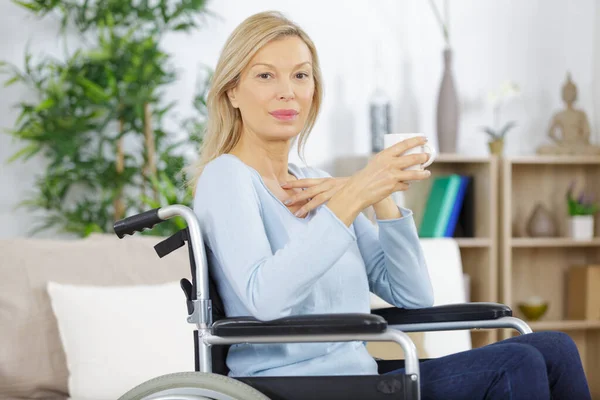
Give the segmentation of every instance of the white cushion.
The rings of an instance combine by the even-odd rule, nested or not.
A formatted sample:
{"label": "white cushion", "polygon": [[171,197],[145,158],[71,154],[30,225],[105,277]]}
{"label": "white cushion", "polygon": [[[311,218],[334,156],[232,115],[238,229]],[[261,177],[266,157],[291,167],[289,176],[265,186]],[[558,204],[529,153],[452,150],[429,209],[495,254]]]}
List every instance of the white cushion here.
{"label": "white cushion", "polygon": [[[434,306],[465,303],[466,299],[465,281],[460,250],[458,243],[454,238],[421,238],[421,243],[434,292]],[[425,345],[428,356],[432,358],[438,358],[448,355],[472,349],[471,335],[469,330],[454,330],[452,331],[433,331],[425,333]]]}
{"label": "white cushion", "polygon": [[92,286],[74,285],[49,282],[47,287],[53,311],[57,319],[61,340],[65,351],[69,376],[68,384],[70,397],[80,400],[115,400],[135,386],[147,380],[163,374],[194,370],[193,326],[186,321],[185,297],[177,282],[153,285],[125,286]]}

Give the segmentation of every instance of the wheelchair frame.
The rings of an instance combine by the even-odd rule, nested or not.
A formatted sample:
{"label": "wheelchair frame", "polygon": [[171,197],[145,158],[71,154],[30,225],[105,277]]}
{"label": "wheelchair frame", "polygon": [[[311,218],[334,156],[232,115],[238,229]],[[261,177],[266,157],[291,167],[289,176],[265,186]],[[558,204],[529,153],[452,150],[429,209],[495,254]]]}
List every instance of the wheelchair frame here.
{"label": "wheelchair frame", "polygon": [[[196,288],[192,298],[188,298],[188,322],[195,325],[197,329],[195,344],[196,371],[212,374],[212,345],[230,345],[244,343],[258,344],[263,343],[339,342],[354,341],[389,341],[397,343],[405,354],[405,382],[411,386],[408,391],[413,399],[420,399],[420,377],[419,360],[415,345],[405,332],[413,332],[476,329],[509,328],[515,329],[521,334],[532,333],[531,329],[523,320],[510,316],[504,316],[497,319],[389,324],[384,331],[377,333],[303,334],[281,335],[218,336],[213,334],[212,302],[209,293],[209,281],[207,260],[202,231],[198,219],[191,209],[182,205],[172,205],[152,210],[117,221],[114,225],[115,232],[120,238],[148,229],[159,223],[174,217],[182,217],[187,223],[188,239],[190,250],[190,260],[195,271],[192,275],[192,288]],[[497,306],[497,303],[478,303],[484,305]],[[188,398],[184,395],[178,399]]]}

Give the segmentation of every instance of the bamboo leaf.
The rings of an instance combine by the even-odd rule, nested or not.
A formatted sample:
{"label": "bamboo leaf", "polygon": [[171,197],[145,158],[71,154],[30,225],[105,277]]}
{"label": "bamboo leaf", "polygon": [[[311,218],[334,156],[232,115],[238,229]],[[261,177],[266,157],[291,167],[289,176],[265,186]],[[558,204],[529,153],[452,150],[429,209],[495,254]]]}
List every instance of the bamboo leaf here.
{"label": "bamboo leaf", "polygon": [[146,195],[142,195],[141,197],[141,201],[147,206],[151,208],[157,208],[161,207],[160,202],[156,201],[148,196]]}
{"label": "bamboo leaf", "polygon": [[40,145],[36,143],[32,143],[18,151],[9,158],[8,157],[7,163],[12,163],[17,160],[23,157],[26,161],[41,150],[41,146]]}
{"label": "bamboo leaf", "polygon": [[95,102],[99,102],[107,100],[108,96],[100,86],[86,78],[79,76],[76,81],[86,90],[86,94],[92,98]]}
{"label": "bamboo leaf", "polygon": [[173,30],[176,31],[185,31],[189,29],[190,28],[195,26],[195,24],[191,23],[187,22],[189,23],[180,23],[173,27]]}
{"label": "bamboo leaf", "polygon": [[8,87],[22,80],[21,76],[17,75],[15,75],[10,79],[4,82],[4,87]]}
{"label": "bamboo leaf", "polygon": [[35,111],[38,112],[46,110],[54,106],[56,104],[55,103],[54,99],[50,98],[48,98],[45,100],[37,106],[36,105]]}
{"label": "bamboo leaf", "polygon": [[85,53],[86,57],[93,61],[99,62],[101,61],[105,61],[109,60],[111,55],[110,54],[106,49],[101,49],[99,50],[92,50],[88,51]]}
{"label": "bamboo leaf", "polygon": [[83,236],[86,237],[93,233],[103,233],[104,231],[98,224],[94,223],[90,223],[86,224],[83,232]]}
{"label": "bamboo leaf", "polygon": [[22,7],[30,10],[36,12],[38,12],[42,10],[41,6],[35,3],[30,3],[20,0],[13,0],[13,4],[14,3]]}

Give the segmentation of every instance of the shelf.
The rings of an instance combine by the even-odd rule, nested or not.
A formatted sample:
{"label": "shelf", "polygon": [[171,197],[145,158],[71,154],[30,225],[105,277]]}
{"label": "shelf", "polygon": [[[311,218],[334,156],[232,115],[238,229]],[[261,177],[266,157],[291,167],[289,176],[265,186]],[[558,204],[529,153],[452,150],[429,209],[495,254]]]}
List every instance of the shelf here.
{"label": "shelf", "polygon": [[543,164],[558,165],[573,164],[577,165],[580,164],[596,164],[600,165],[600,156],[573,156],[535,155],[530,156],[521,156],[507,157],[506,160],[513,164]]}
{"label": "shelf", "polygon": [[[488,163],[496,156],[483,156],[467,155],[452,153],[438,153],[434,162],[435,163],[479,163],[483,164]],[[353,155],[338,157],[338,159],[343,160],[353,160],[356,162],[366,163],[376,154],[356,154],[358,155]]]}
{"label": "shelf", "polygon": [[600,246],[600,238],[594,238],[591,240],[576,240],[566,237],[558,237],[554,238],[511,238],[511,246],[515,248],[524,248],[547,247],[593,247]]}
{"label": "shelf", "polygon": [[493,158],[489,156],[474,156],[458,154],[450,153],[441,153],[437,155],[434,163],[440,163],[438,162],[447,163],[489,163]]}
{"label": "shelf", "polygon": [[532,330],[536,331],[541,330],[560,330],[558,331],[575,330],[600,329],[600,320],[595,321],[591,320],[559,320],[557,321],[542,321],[530,322],[524,321],[530,326]]}
{"label": "shelf", "polygon": [[488,238],[455,238],[456,242],[457,242],[459,247],[462,248],[482,248],[489,247],[491,244],[491,240]]}

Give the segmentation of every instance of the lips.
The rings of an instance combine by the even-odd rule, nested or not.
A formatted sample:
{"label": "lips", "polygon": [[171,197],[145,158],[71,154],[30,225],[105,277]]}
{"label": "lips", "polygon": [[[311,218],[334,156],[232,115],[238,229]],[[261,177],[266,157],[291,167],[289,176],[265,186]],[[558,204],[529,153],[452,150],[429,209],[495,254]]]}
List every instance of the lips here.
{"label": "lips", "polygon": [[270,112],[271,115],[276,118],[280,120],[292,120],[296,118],[298,114],[298,111],[291,109],[279,109],[281,110],[277,110]]}

